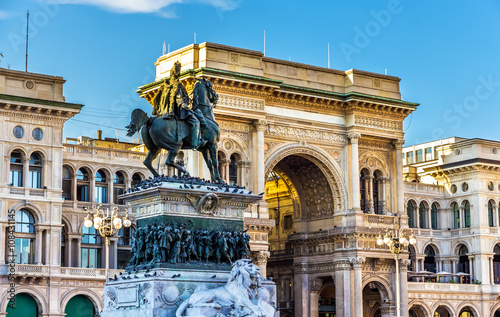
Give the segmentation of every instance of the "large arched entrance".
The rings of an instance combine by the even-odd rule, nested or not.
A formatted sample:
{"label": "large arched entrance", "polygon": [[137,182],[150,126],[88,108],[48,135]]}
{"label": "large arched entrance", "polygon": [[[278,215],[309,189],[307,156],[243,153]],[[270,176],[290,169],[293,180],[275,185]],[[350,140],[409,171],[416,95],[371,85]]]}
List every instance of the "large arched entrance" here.
{"label": "large arched entrance", "polygon": [[390,300],[386,289],[381,283],[377,282],[370,282],[364,287],[362,296],[363,300],[363,317],[389,317],[389,312]]}
{"label": "large arched entrance", "polygon": [[76,295],[69,300],[65,308],[66,316],[77,317],[94,317],[96,311],[94,305],[90,299],[86,296],[82,295]]}
{"label": "large arched entrance", "polygon": [[335,289],[333,286],[326,286],[321,292],[319,296],[318,303],[319,307],[318,308],[319,313],[319,317],[335,317],[336,315]]}
{"label": "large arched entrance", "polygon": [[13,301],[11,300],[8,305],[6,311],[8,317],[29,317],[27,316],[38,317],[42,315],[37,304],[34,298],[28,294],[24,293],[20,293],[15,296]]}
{"label": "large arched entrance", "polygon": [[496,310],[493,317],[500,317],[500,310]]}
{"label": "large arched entrance", "polygon": [[409,310],[408,316],[411,317],[427,317],[427,315],[424,308],[422,306],[418,305],[413,305]]}

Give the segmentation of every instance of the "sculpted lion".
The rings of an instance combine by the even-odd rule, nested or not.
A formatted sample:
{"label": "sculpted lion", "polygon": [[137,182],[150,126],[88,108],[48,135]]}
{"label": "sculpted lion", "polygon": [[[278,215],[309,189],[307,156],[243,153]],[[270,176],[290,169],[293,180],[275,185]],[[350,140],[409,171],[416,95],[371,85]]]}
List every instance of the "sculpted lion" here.
{"label": "sculpted lion", "polygon": [[[273,317],[275,312],[274,307],[267,303],[259,296],[260,280],[259,268],[248,259],[243,259],[235,262],[229,279],[225,286],[200,292],[193,293],[188,299],[181,303],[176,312],[176,317],[189,316],[197,316],[204,315],[208,317],[226,315],[234,316],[265,317]],[[220,310],[225,308],[231,310],[227,315]]]}

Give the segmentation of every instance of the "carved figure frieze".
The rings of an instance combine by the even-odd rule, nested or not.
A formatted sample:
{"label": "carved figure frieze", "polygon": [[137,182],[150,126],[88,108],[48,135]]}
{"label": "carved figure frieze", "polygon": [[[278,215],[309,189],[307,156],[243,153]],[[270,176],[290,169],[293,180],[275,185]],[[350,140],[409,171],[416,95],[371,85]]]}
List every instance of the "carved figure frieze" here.
{"label": "carved figure frieze", "polygon": [[278,136],[297,139],[315,141],[335,143],[342,144],[346,144],[346,139],[345,135],[323,131],[319,131],[317,130],[300,128],[296,127],[284,126],[273,124],[269,124],[266,130],[266,134],[273,136]]}
{"label": "carved figure frieze", "polygon": [[218,105],[233,108],[250,110],[259,111],[264,111],[264,100],[258,99],[254,99],[238,97],[230,95],[220,94],[219,96]]}
{"label": "carved figure frieze", "polygon": [[186,194],[186,196],[191,202],[196,211],[200,212],[202,214],[214,215],[217,209],[222,203],[217,195],[213,193],[208,193],[204,195]]}
{"label": "carved figure frieze", "polygon": [[355,116],[355,125],[372,128],[376,128],[380,129],[398,131],[402,131],[403,125],[402,127],[402,122],[398,121],[386,120],[380,118],[372,117],[359,116]]}

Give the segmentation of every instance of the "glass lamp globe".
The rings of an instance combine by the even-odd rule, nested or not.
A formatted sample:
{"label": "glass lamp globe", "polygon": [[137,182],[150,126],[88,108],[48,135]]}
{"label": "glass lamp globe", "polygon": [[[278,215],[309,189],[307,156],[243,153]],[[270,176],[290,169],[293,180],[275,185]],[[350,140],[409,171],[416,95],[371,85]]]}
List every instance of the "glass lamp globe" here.
{"label": "glass lamp globe", "polygon": [[117,222],[118,223],[114,224],[115,229],[119,230],[120,229],[122,228],[122,224],[120,221],[119,223]]}
{"label": "glass lamp globe", "polygon": [[94,225],[96,226],[100,226],[102,222],[102,218],[98,215],[95,217],[94,218]]}
{"label": "glass lamp globe", "polygon": [[409,243],[412,245],[416,244],[416,240],[414,236],[411,236],[409,240]]}
{"label": "glass lamp globe", "polygon": [[85,217],[84,224],[84,226],[88,228],[92,227],[93,222],[92,221],[89,217]]}
{"label": "glass lamp globe", "polygon": [[131,220],[130,220],[126,218],[123,220],[123,225],[126,227],[130,227],[131,225]]}
{"label": "glass lamp globe", "polygon": [[390,238],[386,236],[383,240],[383,242],[386,244],[390,244],[388,243],[392,240]]}
{"label": "glass lamp globe", "polygon": [[97,231],[98,229],[99,231],[100,225],[94,223],[94,227]]}
{"label": "glass lamp globe", "polygon": [[115,216],[113,220],[113,225],[116,227],[120,226],[121,228],[122,223],[121,219]]}
{"label": "glass lamp globe", "polygon": [[399,241],[401,244],[405,244],[407,240],[406,239],[405,237],[401,237],[400,236]]}

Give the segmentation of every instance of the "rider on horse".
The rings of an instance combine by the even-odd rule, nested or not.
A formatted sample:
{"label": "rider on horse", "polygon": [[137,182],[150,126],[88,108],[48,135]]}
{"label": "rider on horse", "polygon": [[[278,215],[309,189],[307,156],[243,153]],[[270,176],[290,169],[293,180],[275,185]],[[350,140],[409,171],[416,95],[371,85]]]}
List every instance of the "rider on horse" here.
{"label": "rider on horse", "polygon": [[168,116],[164,119],[172,118],[185,121],[190,126],[191,130],[189,134],[191,135],[191,141],[193,149],[197,149],[203,146],[207,141],[201,138],[200,131],[200,122],[205,123],[202,112],[193,111],[190,106],[190,100],[186,89],[179,79],[181,67],[180,62],[175,62],[173,67],[170,72],[170,82],[166,78],[160,89],[160,90],[154,98],[153,103],[153,115],[157,117],[163,117]]}

